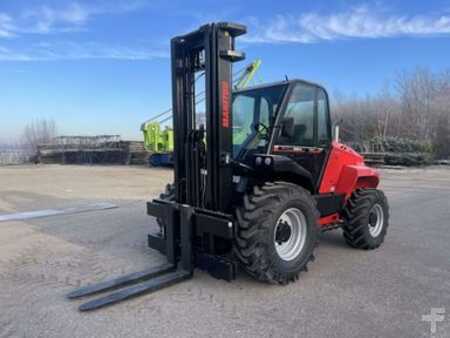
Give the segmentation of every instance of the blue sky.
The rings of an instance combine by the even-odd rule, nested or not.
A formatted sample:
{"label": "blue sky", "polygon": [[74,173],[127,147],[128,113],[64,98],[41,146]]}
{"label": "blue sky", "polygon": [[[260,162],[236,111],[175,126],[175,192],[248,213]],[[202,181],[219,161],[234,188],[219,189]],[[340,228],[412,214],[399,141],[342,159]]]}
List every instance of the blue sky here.
{"label": "blue sky", "polygon": [[259,76],[264,82],[282,79],[286,75],[310,80],[324,84],[331,93],[337,92],[362,95],[375,92],[400,71],[422,66],[435,70],[450,69],[450,1],[302,1],[226,0],[222,1],[96,0],[0,0],[0,140],[10,139],[21,134],[24,124],[34,118],[54,118],[61,134],[120,134],[125,138],[140,139],[140,123],[170,106],[170,74],[169,41],[172,36],[190,31],[209,21],[233,21],[246,24],[250,33],[240,40],[239,47],[247,53],[248,60],[260,57],[263,61]]}

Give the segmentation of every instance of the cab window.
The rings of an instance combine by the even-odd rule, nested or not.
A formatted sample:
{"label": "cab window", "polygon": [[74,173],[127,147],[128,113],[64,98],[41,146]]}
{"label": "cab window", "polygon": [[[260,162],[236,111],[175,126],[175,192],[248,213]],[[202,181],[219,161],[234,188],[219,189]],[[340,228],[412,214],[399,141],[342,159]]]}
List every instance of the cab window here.
{"label": "cab window", "polygon": [[318,146],[326,146],[330,143],[331,139],[331,134],[329,120],[329,109],[328,105],[327,96],[323,89],[318,88],[317,101],[317,109],[318,139]]}
{"label": "cab window", "polygon": [[297,84],[293,90],[286,109],[285,118],[292,118],[294,125],[294,133],[292,137],[283,137],[280,144],[303,146],[313,146],[314,142],[314,122],[315,100],[315,87],[304,84]]}
{"label": "cab window", "polygon": [[293,131],[292,136],[280,136],[277,144],[284,145],[314,147],[324,147],[328,145],[331,139],[329,121],[329,114],[327,96],[324,90],[316,86],[303,83],[295,84],[290,97],[285,111],[284,118],[293,122]]}
{"label": "cab window", "polygon": [[233,145],[241,145],[252,131],[251,126],[253,122],[256,100],[255,98],[251,96],[240,95],[234,98],[233,105]]}

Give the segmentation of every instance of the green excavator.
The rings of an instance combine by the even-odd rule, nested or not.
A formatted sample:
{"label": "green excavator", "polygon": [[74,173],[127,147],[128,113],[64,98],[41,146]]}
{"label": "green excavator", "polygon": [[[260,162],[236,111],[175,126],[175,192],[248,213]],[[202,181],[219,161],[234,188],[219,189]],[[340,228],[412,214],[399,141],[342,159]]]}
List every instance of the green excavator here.
{"label": "green excavator", "polygon": [[[161,166],[173,166],[174,135],[172,127],[164,124],[172,119],[172,109],[170,108],[144,122],[141,126],[141,130],[144,136],[144,146],[146,150],[152,153],[149,158],[149,164],[156,167]],[[254,78],[263,61],[256,59],[245,67],[233,74],[234,81],[233,86],[235,90],[245,89]],[[233,131],[233,139],[237,139],[238,144],[240,139],[245,139],[247,136],[243,129],[235,128]],[[197,95],[197,104],[204,101],[205,92],[203,91]]]}

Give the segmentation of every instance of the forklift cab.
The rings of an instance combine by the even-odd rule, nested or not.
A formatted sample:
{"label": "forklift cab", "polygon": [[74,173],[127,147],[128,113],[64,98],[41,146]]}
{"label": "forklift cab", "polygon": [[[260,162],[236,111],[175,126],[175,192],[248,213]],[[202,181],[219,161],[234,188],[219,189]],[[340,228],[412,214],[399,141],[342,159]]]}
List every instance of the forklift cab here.
{"label": "forklift cab", "polygon": [[[300,167],[298,171],[307,178],[310,191],[315,192],[322,173],[331,144],[331,124],[330,120],[328,96],[325,90],[319,85],[299,80],[292,80],[249,89],[233,93],[233,153],[234,159],[260,169],[264,172],[268,169],[274,169],[274,164],[267,168],[261,159],[271,155],[271,160],[267,160],[267,163],[280,162],[278,169],[281,176],[283,171],[291,172],[293,164],[285,160],[290,159]],[[283,166],[288,163],[289,169],[283,170]],[[296,177],[291,177],[290,180],[296,181]],[[274,171],[270,171],[272,176]],[[288,177],[278,177],[284,179]]]}

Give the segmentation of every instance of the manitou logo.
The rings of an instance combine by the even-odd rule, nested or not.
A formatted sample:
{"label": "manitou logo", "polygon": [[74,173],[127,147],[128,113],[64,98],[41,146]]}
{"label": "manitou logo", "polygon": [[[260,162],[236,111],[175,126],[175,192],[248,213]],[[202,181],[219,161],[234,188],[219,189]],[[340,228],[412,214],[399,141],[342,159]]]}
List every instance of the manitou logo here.
{"label": "manitou logo", "polygon": [[222,81],[221,86],[222,84],[222,127],[225,128],[229,128],[230,126],[230,90],[229,85],[227,81]]}
{"label": "manitou logo", "polygon": [[445,318],[445,308],[431,308],[430,314],[424,315],[422,315],[422,321],[426,321],[430,323],[430,330],[432,334],[435,334],[437,330],[437,324],[438,322],[442,322]]}

